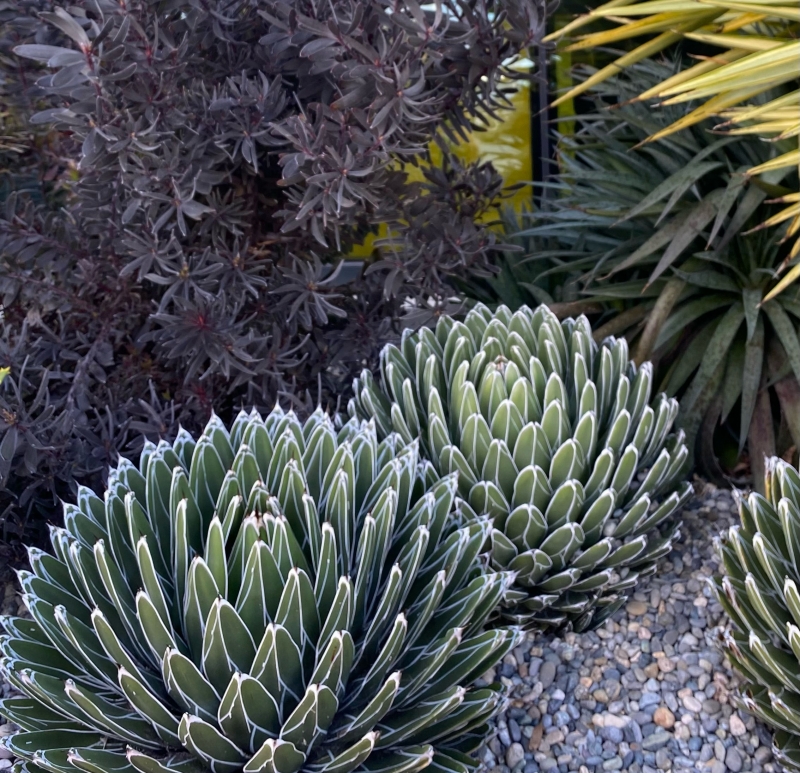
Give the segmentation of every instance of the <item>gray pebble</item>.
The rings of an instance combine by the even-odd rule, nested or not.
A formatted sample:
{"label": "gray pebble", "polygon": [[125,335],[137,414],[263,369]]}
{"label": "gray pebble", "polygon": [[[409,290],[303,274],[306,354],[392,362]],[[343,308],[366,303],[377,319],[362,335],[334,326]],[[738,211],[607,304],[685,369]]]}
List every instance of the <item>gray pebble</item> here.
{"label": "gray pebble", "polygon": [[670,733],[659,729],[659,730],[643,739],[642,748],[647,751],[654,751],[668,744],[673,739],[673,735]]}
{"label": "gray pebble", "polygon": [[544,690],[550,689],[554,681],[556,673],[556,664],[551,661],[545,661],[539,670],[538,679],[542,684]]}
{"label": "gray pebble", "polygon": [[520,743],[512,743],[508,748],[505,757],[506,763],[509,768],[513,769],[524,761],[525,757],[525,753],[524,749]]}
{"label": "gray pebble", "polygon": [[727,750],[725,758],[725,766],[733,773],[739,773],[742,769],[743,762],[740,753],[735,746],[731,746]]}

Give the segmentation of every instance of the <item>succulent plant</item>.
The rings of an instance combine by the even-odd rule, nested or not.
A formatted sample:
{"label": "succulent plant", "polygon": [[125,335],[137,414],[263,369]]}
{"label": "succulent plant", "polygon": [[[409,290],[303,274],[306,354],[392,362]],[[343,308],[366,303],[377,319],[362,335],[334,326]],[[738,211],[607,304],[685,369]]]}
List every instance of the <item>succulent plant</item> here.
{"label": "succulent plant", "polygon": [[733,665],[743,678],[737,698],[741,707],[775,729],[773,743],[776,759],[787,770],[800,770],[800,474],[791,464],[773,456],[766,464],[766,497],[754,492],[746,496],[735,491],[741,524],[730,528],[716,543],[721,562],[721,575],[714,578],[717,597],[735,626],[723,632],[720,639]]}
{"label": "succulent plant", "polygon": [[519,629],[481,631],[483,623],[510,582],[507,572],[486,572],[477,557],[490,527],[474,521],[461,526],[451,515],[457,485],[453,476],[439,478],[414,447],[390,437],[379,442],[371,423],[350,421],[337,431],[329,418],[318,411],[305,424],[276,408],[268,417],[241,413],[229,431],[214,417],[196,442],[183,431],[174,443],[147,444],[138,467],[123,459],[110,475],[105,500],[81,488],[77,505],[65,504],[65,527],[51,529],[52,554],[30,549],[31,570],[18,574],[32,619],[8,618],[0,645],[0,664],[10,683],[25,695],[3,700],[0,712],[24,728],[6,741],[21,771],[108,773],[236,773],[349,773],[411,773],[426,766],[444,773],[463,773],[478,764],[468,755],[481,743],[487,720],[502,704],[501,688],[468,686],[519,642]]}
{"label": "succulent plant", "polygon": [[546,306],[512,312],[502,305],[494,314],[479,304],[461,322],[441,316],[435,330],[405,331],[400,347],[387,346],[382,353],[380,387],[366,370],[356,382],[350,413],[373,418],[381,436],[396,432],[408,443],[417,439],[441,475],[458,472],[463,514],[467,517],[485,514],[492,516],[491,566],[516,572],[515,588],[504,598],[504,617],[532,627],[571,627],[579,632],[602,622],[621,605],[638,578],[654,572],[678,533],[678,525],[669,521],[691,492],[690,483],[681,481],[689,458],[681,433],[669,435],[678,404],[662,394],[650,406],[652,367],[630,363],[626,340],[607,339],[598,347],[585,316],[560,322]]}

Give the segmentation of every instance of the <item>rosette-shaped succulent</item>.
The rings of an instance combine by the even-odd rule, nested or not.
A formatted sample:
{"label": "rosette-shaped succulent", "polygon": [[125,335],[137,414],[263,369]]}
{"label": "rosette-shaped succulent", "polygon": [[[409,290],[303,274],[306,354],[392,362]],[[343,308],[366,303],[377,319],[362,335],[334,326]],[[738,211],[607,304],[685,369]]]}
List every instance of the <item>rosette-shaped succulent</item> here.
{"label": "rosette-shaped succulent", "polygon": [[468,755],[481,743],[486,723],[502,701],[499,688],[473,689],[469,685],[517,644],[518,630],[480,630],[509,582],[504,572],[485,573],[477,557],[486,540],[487,524],[458,525],[450,515],[456,488],[454,477],[438,478],[412,445],[377,439],[373,425],[351,421],[337,432],[328,418],[318,412],[305,424],[278,410],[265,418],[241,414],[229,431],[214,417],[196,443],[183,432],[174,444],[147,445],[138,467],[124,459],[110,475],[105,500],[82,488],[76,505],[65,505],[65,527],[52,529],[53,554],[30,550],[31,569],[19,577],[32,619],[5,618],[0,663],[11,684],[25,695],[3,700],[0,712],[24,728],[5,743],[18,758],[20,771],[108,773],[296,773],[411,773],[427,766],[441,773],[463,773],[477,764]]}
{"label": "rosette-shaped succulent", "polygon": [[766,464],[766,498],[754,492],[746,496],[736,493],[741,524],[731,528],[716,542],[721,561],[721,576],[714,578],[717,597],[733,623],[733,627],[722,634],[722,643],[733,665],[743,678],[738,695],[739,706],[776,730],[773,741],[776,758],[786,769],[800,771],[800,474],[793,466],[780,459],[772,458]]}
{"label": "rosette-shaped succulent", "polygon": [[425,453],[441,474],[458,473],[460,495],[469,503],[461,508],[492,516],[495,527],[491,536],[491,564],[517,573],[515,589],[506,596],[504,612],[511,620],[536,627],[570,626],[579,631],[601,623],[621,605],[639,577],[655,572],[659,560],[669,552],[678,530],[671,518],[692,491],[683,478],[689,460],[682,433],[669,434],[678,409],[677,402],[660,394],[651,405],[652,367],[648,362],[638,368],[629,361],[626,341],[610,339],[597,346],[586,318],[558,320],[546,306],[514,312],[500,306],[495,315],[481,305],[470,312],[463,323],[442,316],[435,330],[405,331],[400,347],[389,346],[382,352],[380,385],[365,371],[355,383],[356,396],[348,408],[353,415],[373,418],[382,437],[396,431],[408,443],[418,438]]}

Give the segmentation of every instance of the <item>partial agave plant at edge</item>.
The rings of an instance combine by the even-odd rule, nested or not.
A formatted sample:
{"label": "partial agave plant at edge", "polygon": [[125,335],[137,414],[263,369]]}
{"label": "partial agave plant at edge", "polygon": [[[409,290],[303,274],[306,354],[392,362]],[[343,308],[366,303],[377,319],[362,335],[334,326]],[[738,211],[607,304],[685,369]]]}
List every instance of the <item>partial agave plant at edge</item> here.
{"label": "partial agave plant at edge", "polygon": [[721,560],[720,575],[714,578],[716,595],[734,625],[721,634],[721,644],[742,678],[737,697],[739,706],[774,729],[773,748],[777,760],[787,771],[800,771],[800,474],[794,466],[776,456],[766,462],[765,487],[766,497],[756,493],[736,494],[741,524],[732,527],[717,540],[716,547]]}
{"label": "partial agave plant at edge", "polygon": [[502,617],[533,628],[571,628],[579,632],[599,625],[621,606],[639,578],[652,574],[679,535],[674,516],[693,490],[684,479],[689,459],[682,432],[669,434],[678,410],[677,402],[661,394],[651,403],[652,369],[648,362],[637,368],[629,359],[626,340],[609,338],[598,347],[585,317],[560,321],[546,306],[523,307],[514,313],[502,305],[494,314],[479,304],[461,322],[441,316],[435,330],[404,331],[400,347],[387,346],[382,353],[380,385],[367,370],[356,383],[350,414],[374,417],[380,435],[396,432],[409,443],[417,441],[441,474],[457,473],[464,517],[492,516],[491,566],[516,572],[515,589],[503,599]]}
{"label": "partial agave plant at edge", "polygon": [[469,686],[519,642],[520,629],[483,630],[483,624],[511,581],[508,572],[487,571],[478,557],[488,534],[488,523],[461,524],[453,515],[455,476],[439,477],[414,445],[377,437],[373,424],[354,420],[339,428],[320,410],[305,423],[278,408],[267,416],[241,413],[229,430],[214,416],[197,442],[183,430],[174,443],[146,444],[138,467],[123,459],[110,475],[105,500],[81,488],[77,505],[65,504],[65,527],[51,529],[52,553],[30,549],[31,570],[18,573],[31,619],[6,618],[0,645],[0,668],[21,695],[0,701],[0,713],[23,728],[4,743],[18,759],[17,773],[205,773],[412,773],[425,767],[440,773],[465,773],[478,765],[471,755],[484,740],[488,721],[503,704],[501,686]]}

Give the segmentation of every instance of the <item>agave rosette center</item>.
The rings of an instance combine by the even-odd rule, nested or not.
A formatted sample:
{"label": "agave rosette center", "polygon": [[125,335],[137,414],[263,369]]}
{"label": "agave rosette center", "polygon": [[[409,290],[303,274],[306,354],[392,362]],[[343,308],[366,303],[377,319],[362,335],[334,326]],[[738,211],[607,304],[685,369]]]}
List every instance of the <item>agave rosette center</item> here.
{"label": "agave rosette center", "polygon": [[350,414],[373,418],[382,436],[396,432],[407,442],[417,441],[441,474],[458,473],[462,512],[471,517],[489,514],[495,523],[491,539],[491,564],[516,572],[516,588],[505,597],[504,615],[516,622],[538,627],[570,626],[579,631],[599,624],[621,605],[638,578],[655,571],[658,560],[668,553],[678,532],[672,517],[693,490],[684,479],[689,457],[681,432],[669,434],[678,410],[677,402],[660,393],[651,404],[652,367],[648,362],[638,368],[629,360],[626,340],[607,339],[598,347],[586,317],[559,321],[546,306],[512,312],[502,305],[494,314],[480,304],[461,322],[442,316],[435,330],[405,331],[400,347],[387,346],[382,355],[380,385],[367,370],[356,383]]}
{"label": "agave rosette center", "polygon": [[214,417],[197,443],[183,431],[174,444],[146,445],[138,467],[123,459],[111,474],[104,500],[81,488],[77,505],[65,505],[65,527],[51,529],[53,554],[30,550],[31,570],[19,573],[31,619],[7,618],[0,646],[0,667],[23,696],[3,700],[0,711],[24,729],[5,741],[23,770],[152,773],[297,773],[411,773],[424,767],[464,773],[478,764],[470,755],[483,739],[487,722],[502,703],[498,686],[477,689],[469,686],[519,641],[517,630],[482,631],[482,625],[510,582],[506,572],[484,572],[477,557],[486,539],[487,523],[458,526],[452,515],[457,483],[419,459],[417,448],[390,437],[379,442],[372,425],[352,420],[339,430],[319,411],[304,424],[278,409],[265,418],[242,413],[229,431]]}

